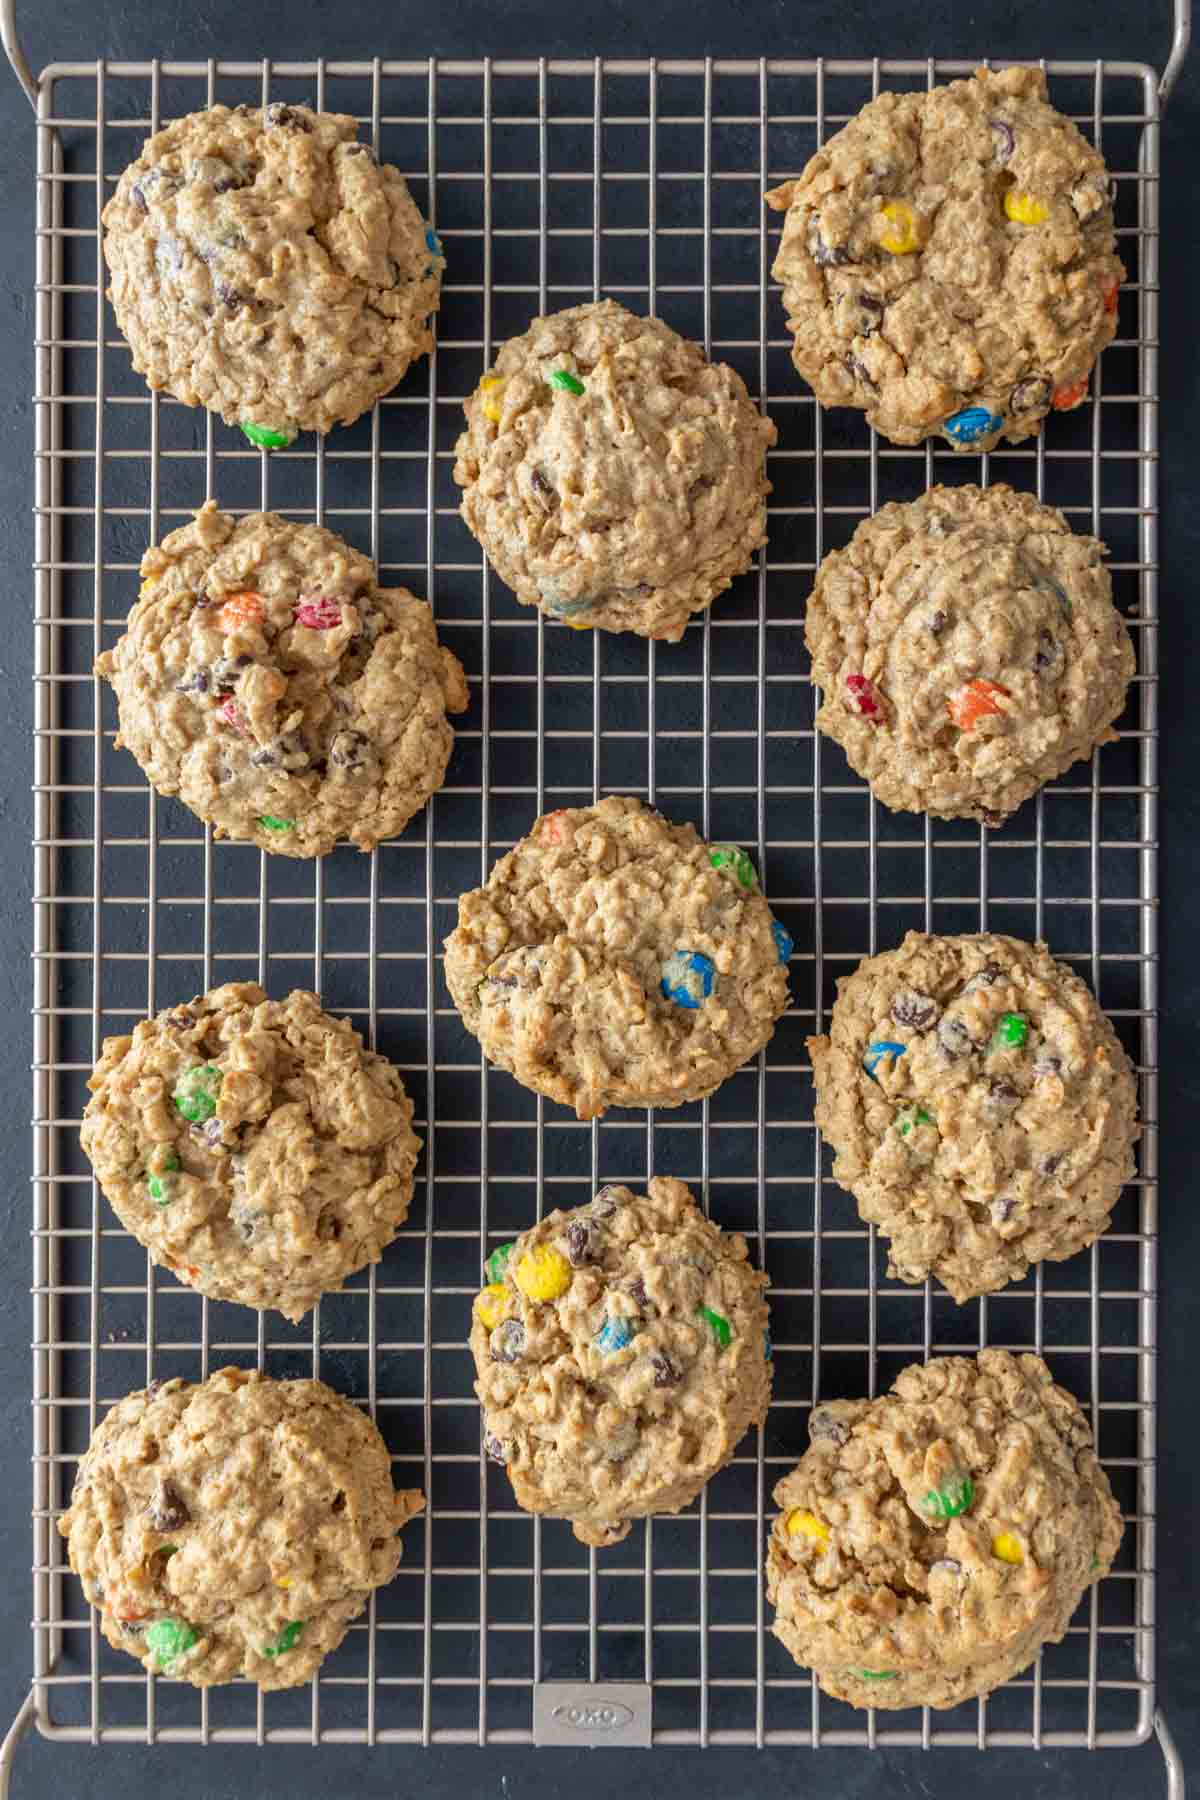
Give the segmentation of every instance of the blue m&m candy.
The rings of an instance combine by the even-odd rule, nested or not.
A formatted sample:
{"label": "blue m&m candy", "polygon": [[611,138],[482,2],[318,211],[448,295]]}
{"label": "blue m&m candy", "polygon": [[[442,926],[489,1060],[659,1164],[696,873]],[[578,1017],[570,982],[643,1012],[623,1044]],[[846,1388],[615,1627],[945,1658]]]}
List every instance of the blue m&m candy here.
{"label": "blue m&m candy", "polygon": [[715,969],[712,961],[701,953],[677,949],[667,960],[663,967],[661,986],[663,995],[669,1000],[688,1010],[698,1010],[705,999],[711,995],[715,978]]}
{"label": "blue m&m candy", "polygon": [[976,406],[965,408],[945,420],[943,427],[948,436],[958,444],[972,444],[995,433],[1003,423],[1002,417],[983,407]]}
{"label": "blue m&m candy", "polygon": [[427,248],[432,255],[440,257],[443,253],[441,241],[435,231],[430,226],[425,233],[425,240]]}
{"label": "blue m&m candy", "polygon": [[794,949],[794,940],[782,924],[777,920],[773,919],[771,925],[772,934],[781,964],[786,965]]}
{"label": "blue m&m candy", "polygon": [[863,1066],[872,1080],[877,1079],[876,1071],[880,1063],[887,1057],[898,1058],[904,1054],[907,1046],[896,1041],[888,1040],[878,1040],[868,1045],[863,1057]]}
{"label": "blue m&m candy", "polygon": [[764,1359],[770,1363],[773,1359],[773,1346],[769,1331],[764,1328],[763,1337],[763,1347]]}
{"label": "blue m&m candy", "polygon": [[609,1317],[597,1335],[595,1341],[598,1348],[608,1354],[616,1353],[629,1345],[633,1334],[627,1322],[623,1318]]}

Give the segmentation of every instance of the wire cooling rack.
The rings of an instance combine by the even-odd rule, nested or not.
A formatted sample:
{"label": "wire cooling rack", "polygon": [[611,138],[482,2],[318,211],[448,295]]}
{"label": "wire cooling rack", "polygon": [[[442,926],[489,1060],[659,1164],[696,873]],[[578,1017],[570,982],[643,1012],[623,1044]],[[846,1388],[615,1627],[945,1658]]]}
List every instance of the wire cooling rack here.
{"label": "wire cooling rack", "polygon": [[[1159,78],[1141,63],[1049,63],[1053,99],[1101,145],[1113,172],[1124,283],[1117,333],[1079,413],[1053,417],[1039,442],[977,459],[887,446],[851,411],[823,415],[793,373],[770,267],[778,230],[760,198],[882,86],[915,88],[970,71],[959,62],[669,61],[54,64],[26,84],[38,116],[35,989],[33,1688],[26,1710],[48,1737],[77,1741],[527,1743],[544,1683],[569,1682],[559,1721],[591,1738],[630,1714],[662,1744],[1130,1746],[1154,1729],[1156,462]],[[772,1484],[800,1455],[814,1398],[881,1392],[908,1361],[988,1343],[1040,1350],[1085,1405],[1128,1525],[1118,1565],[1026,1676],[955,1712],[864,1715],[826,1698],[771,1637],[760,1571]],[[271,507],[326,524],[375,557],[384,578],[427,595],[472,684],[446,786],[400,841],[305,864],[214,841],[182,806],[156,797],[113,741],[113,703],[89,671],[135,598],[139,554],[211,494],[231,510]],[[827,1019],[835,978],[912,927],[1039,935],[1090,980],[1139,1068],[1145,1137],[1110,1232],[1088,1252],[960,1309],[939,1289],[888,1282],[882,1248],[832,1181],[816,1131],[804,1036]],[[449,264],[435,355],[357,425],[266,458],[209,415],[147,393],[103,305],[98,212],[149,130],[207,103],[296,98],[355,114],[380,155],[400,167],[444,240]],[[102,1641],[53,1529],[90,1432],[111,1401],[155,1375],[200,1378],[228,1361],[325,1380],[367,1406],[390,1444],[397,1483],[423,1487],[430,1506],[406,1531],[404,1565],[309,1688],[264,1697],[248,1683],[205,1692],[145,1675]],[[1106,542],[1139,667],[1119,739],[992,832],[885,812],[814,729],[801,620],[815,564],[880,503],[967,478],[1031,488]],[[77,1144],[85,1080],[105,1034],[231,977],[313,987],[404,1069],[427,1143],[412,1217],[383,1260],[299,1325],[201,1298],[152,1265],[103,1202]],[[651,1171],[685,1177],[770,1272],[777,1394],[767,1424],[684,1515],[637,1524],[625,1544],[599,1554],[514,1509],[504,1474],[483,1460],[465,1334],[484,1253],[552,1206],[579,1204],[605,1179],[641,1183]],[[457,902],[542,809],[630,791],[755,853],[773,907],[795,938],[791,1007],[766,1051],[702,1105],[581,1124],[485,1065],[449,1003],[439,959]],[[462,404],[497,345],[539,313],[605,293],[656,314],[736,366],[778,423],[768,550],[676,647],[562,630],[512,601],[459,521],[450,469]],[[1188,39],[1183,13],[1164,93]],[[619,1680],[641,1701],[605,1707]]]}

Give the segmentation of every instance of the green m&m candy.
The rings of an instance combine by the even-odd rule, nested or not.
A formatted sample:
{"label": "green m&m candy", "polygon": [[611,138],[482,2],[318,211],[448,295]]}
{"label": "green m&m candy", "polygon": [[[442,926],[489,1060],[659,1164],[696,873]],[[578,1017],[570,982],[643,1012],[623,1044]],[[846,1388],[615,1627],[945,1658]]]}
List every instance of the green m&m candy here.
{"label": "green m&m candy", "polygon": [[1027,1018],[1023,1014],[1010,1012],[1002,1016],[993,1038],[993,1046],[997,1048],[1023,1048],[1028,1035],[1029,1025]]}
{"label": "green m&m candy", "polygon": [[257,447],[267,450],[279,449],[291,446],[299,433],[291,427],[276,428],[264,427],[244,419],[240,424],[240,428],[249,441]]}
{"label": "green m&m candy", "polygon": [[173,1095],[175,1105],[181,1115],[193,1123],[203,1123],[215,1115],[222,1076],[220,1070],[213,1064],[202,1064],[186,1070],[179,1076]]}
{"label": "green m&m candy", "polygon": [[731,1328],[727,1320],[720,1314],[705,1306],[700,1306],[697,1316],[709,1325],[719,1349],[727,1348],[731,1340]]}
{"label": "green m&m candy", "polygon": [[487,1257],[484,1265],[489,1283],[496,1284],[503,1282],[507,1266],[515,1247],[515,1241],[511,1241],[500,1246]]}
{"label": "green m&m candy", "polygon": [[554,370],[548,378],[551,386],[576,396],[582,395],[585,391],[584,383],[575,376],[564,370]]}
{"label": "green m&m candy", "polygon": [[161,1163],[158,1170],[149,1174],[147,1182],[147,1187],[150,1198],[159,1206],[167,1205],[171,1197],[169,1176],[180,1169],[179,1158],[171,1152]]}
{"label": "green m&m candy", "polygon": [[293,1649],[301,1637],[304,1627],[302,1622],[293,1621],[288,1623],[273,1642],[263,1647],[262,1654],[272,1658],[286,1653]]}
{"label": "green m&m candy", "polygon": [[928,1492],[922,1502],[924,1510],[934,1516],[944,1519],[956,1517],[966,1512],[971,1506],[973,1499],[973,1483],[968,1475],[956,1475],[949,1478],[943,1486]]}
{"label": "green m&m candy", "polygon": [[887,1681],[899,1678],[899,1671],[876,1671],[863,1668],[852,1668],[846,1672],[856,1678],[868,1681]]}
{"label": "green m&m candy", "polygon": [[146,1646],[154,1656],[158,1669],[167,1673],[178,1657],[194,1646],[198,1640],[196,1632],[187,1622],[170,1618],[155,1621],[147,1627],[145,1634]]}
{"label": "green m&m candy", "polygon": [[264,829],[273,832],[280,833],[289,831],[294,828],[294,821],[280,818],[273,815],[260,815],[257,822]]}
{"label": "green m&m candy", "polygon": [[729,869],[743,889],[752,890],[757,887],[757,873],[749,855],[739,846],[731,844],[713,845],[710,850],[710,864],[715,869]]}

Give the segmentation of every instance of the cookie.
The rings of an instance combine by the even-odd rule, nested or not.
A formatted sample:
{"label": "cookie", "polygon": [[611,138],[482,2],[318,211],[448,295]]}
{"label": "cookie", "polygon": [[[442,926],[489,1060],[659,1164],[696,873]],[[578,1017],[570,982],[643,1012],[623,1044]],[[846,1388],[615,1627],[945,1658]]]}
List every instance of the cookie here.
{"label": "cookie", "polygon": [[379,588],[371,561],[321,526],[291,523],[270,512],[234,519],[211,503],[143,556],[141,590],[119,642],[96,660],[96,673],[112,683],[119,709],[118,745],[129,749],[158,793],[178,797],[220,837],[253,842],[266,851],[295,856],[322,855],[344,837],[363,851],[400,832],[441,785],[454,740],[446,715],[468,705],[467,682],[457,658],[440,644],[430,608],[403,588]]}
{"label": "cookie", "polygon": [[704,609],[744,571],[766,538],[766,451],[776,440],[775,426],[754,407],[741,377],[727,364],[709,362],[701,347],[682,338],[660,320],[636,316],[607,299],[535,319],[527,331],[507,343],[464,407],[468,424],[457,444],[454,478],[464,490],[461,514],[497,572],[522,601],[577,629],[597,628],[677,642],[691,615]]}
{"label": "cookie", "polygon": [[772,1524],[766,1562],[767,1596],[777,1611],[773,1631],[799,1664],[813,1669],[824,1691],[855,1706],[891,1709],[927,1705],[941,1710],[989,1692],[1033,1662],[1042,1644],[1061,1640],[1085,1591],[1108,1573],[1122,1537],[1121,1515],[1096,1456],[1085,1413],[1038,1356],[985,1348],[975,1357],[944,1358],[906,1368],[883,1398],[821,1403],[810,1416],[810,1449],[773,1492],[781,1511]]}
{"label": "cookie", "polygon": [[705,1097],[766,1044],[789,1000],[786,965],[793,943],[762,897],[753,864],[738,846],[704,844],[690,824],[674,825],[635,798],[609,797],[590,807],[562,809],[537,819],[529,835],[495,865],[486,885],[460,897],[457,928],[445,942],[445,976],[454,1002],[488,1058],[530,1088],[574,1109],[581,1120],[601,1116],[608,1107],[672,1107]]}
{"label": "cookie", "polygon": [[835,1153],[833,1179],[854,1194],[860,1215],[890,1239],[888,1275],[912,1284],[934,1273],[958,1302],[998,1290],[1042,1260],[1062,1261],[1103,1234],[1122,1187],[1135,1173],[1137,1090],[1132,1064],[1085,982],[1051,957],[1045,946],[996,935],[931,936],[911,931],[899,948],[868,958],[839,983],[828,1035],[808,1039],[817,1091],[816,1121]]}
{"label": "cookie", "polygon": [[146,1670],[206,1688],[244,1676],[266,1690],[294,1686],[310,1680],[378,1588],[392,1579],[401,1559],[400,1528],[426,1504],[419,1490],[392,1490],[388,1447],[366,1414],[318,1380],[278,1380],[227,1366],[199,1385],[175,1378],[127,1395],[101,1421],[79,1466],[70,1506],[57,1525],[107,1642],[140,1661]]}
{"label": "cookie", "polygon": [[895,810],[923,810],[937,817],[972,817],[994,826],[1044,784],[1118,735],[1111,726],[1123,709],[1136,661],[1127,629],[1116,610],[1100,541],[1072,533],[1062,513],[1002,484],[989,487],[936,488],[912,502],[888,504],[857,527],[847,547],[824,557],[807,610],[806,635],[814,676],[824,695],[815,724],[838,743],[879,800]]}
{"label": "cookie", "polygon": [[822,405],[856,407],[890,441],[907,446],[937,435],[958,451],[977,451],[1036,435],[1046,414],[1082,404],[1093,364],[1116,330],[1119,286],[1126,272],[1116,254],[1109,177],[1102,158],[1072,123],[1049,104],[1042,70],[1011,67],[922,92],[880,94],[813,156],[801,176],[766,195],[767,203],[787,213],[773,273],[783,287],[795,365]]}
{"label": "cookie", "polygon": [[601,1547],[624,1539],[634,1518],[681,1511],[731,1458],[745,1431],[765,1418],[772,1384],[764,1276],[749,1265],[744,1237],[722,1231],[702,1215],[682,1181],[652,1178],[643,1196],[619,1185],[604,1187],[588,1205],[552,1214],[514,1241],[493,1251],[485,1267],[487,1284],[474,1302],[470,1337],[488,1457],[504,1465],[517,1502],[525,1511],[569,1519],[580,1542]]}
{"label": "cookie", "polygon": [[284,1001],[271,1000],[256,984],[234,982],[139,1023],[132,1034],[109,1038],[91,1079],[80,1139],[102,1189],[123,1224],[161,1266],[207,1297],[277,1310],[295,1322],[356,1270],[377,1261],[408,1213],[420,1140],[411,1129],[413,1109],[399,1074],[385,1058],[366,1049],[350,1023],[324,1013],[314,995],[297,989]]}
{"label": "cookie", "polygon": [[111,278],[110,299],[136,368],[151,388],[212,410],[266,449],[288,444],[302,429],[326,432],[336,423],[349,424],[401,379],[413,361],[433,349],[428,319],[438,309],[444,257],[398,170],[377,160],[353,118],[278,103],[263,108],[215,106],[176,120],[148,140],[121,178],[103,214],[104,252]]}

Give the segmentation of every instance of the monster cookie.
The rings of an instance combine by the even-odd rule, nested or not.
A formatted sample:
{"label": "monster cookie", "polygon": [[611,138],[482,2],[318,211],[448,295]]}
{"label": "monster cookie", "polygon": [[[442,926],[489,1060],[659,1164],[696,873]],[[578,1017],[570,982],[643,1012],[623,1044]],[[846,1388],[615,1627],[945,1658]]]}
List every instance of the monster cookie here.
{"label": "monster cookie", "polygon": [[800,177],[766,195],[769,204],[787,214],[773,273],[783,286],[796,366],[824,406],[857,406],[890,441],[909,445],[939,434],[956,450],[980,450],[1035,435],[1051,409],[1068,410],[1084,401],[1092,365],[1115,333],[1119,287],[1125,271],[1116,255],[1108,173],[1099,154],[1047,100],[1044,73],[1034,68],[1009,68],[920,93],[883,92],[815,154]]}
{"label": "monster cookie", "polygon": [[854,1194],[861,1216],[890,1239],[888,1275],[917,1283],[933,1272],[958,1302],[1000,1289],[1040,1260],[1062,1261],[1103,1234],[1123,1184],[1134,1176],[1137,1091],[1132,1065],[1086,984],[1039,945],[991,935],[932,936],[910,931],[900,948],[869,958],[839,984],[828,1035],[808,1039],[817,1091],[816,1120],[835,1152],[834,1179]]}
{"label": "monster cookie", "polygon": [[317,1380],[276,1380],[227,1366],[199,1385],[176,1378],[127,1395],[101,1421],[79,1466],[70,1508],[58,1522],[72,1563],[109,1643],[139,1660],[147,1670],[206,1687],[244,1676],[266,1690],[294,1686],[311,1678],[377,1589],[393,1577],[402,1555],[398,1532],[425,1504],[419,1490],[393,1491],[388,1448],[367,1415]]}
{"label": "monster cookie", "polygon": [[858,526],[845,550],[832,551],[821,564],[805,621],[813,676],[825,695],[815,723],[842,746],[852,766],[888,807],[998,823],[1043,784],[1117,735],[1110,727],[1122,710],[1136,662],[1128,633],[1113,603],[1103,544],[1071,532],[1061,513],[1000,483],[988,488],[936,488],[913,502],[890,504]]}
{"label": "monster cookie", "polygon": [[111,302],[137,368],[152,389],[165,389],[187,404],[207,406],[264,448],[284,447],[301,431],[350,423],[400,380],[413,360],[433,348],[428,319],[438,308],[443,255],[399,172],[358,141],[355,119],[275,103],[264,108],[216,106],[177,120],[148,140],[137,160],[124,171],[103,214]]}
{"label": "monster cookie", "polygon": [[521,600],[578,629],[597,627],[676,642],[693,614],[704,609],[745,570],[766,538],[766,451],[776,438],[775,427],[755,409],[740,376],[656,319],[638,317],[607,299],[534,320],[528,331],[508,342],[465,406],[468,427],[457,443],[454,478],[465,490],[461,513],[499,574]]}
{"label": "monster cookie", "polygon": [[344,836],[363,851],[398,833],[441,785],[454,737],[446,715],[468,705],[466,681],[458,660],[439,643],[430,608],[404,589],[379,588],[371,561],[322,527],[290,523],[269,512],[232,519],[209,502],[194,519],[144,554],[141,590],[118,644],[98,658],[95,672],[111,682],[117,697],[120,729],[116,742],[132,752],[151,784],[164,795],[177,795],[221,837],[248,840],[267,850],[300,857],[325,854]]}
{"label": "monster cookie", "polygon": [[768,1538],[767,1595],[776,1609],[774,1632],[799,1664],[813,1668],[823,1690],[852,1705],[893,1709],[924,1705],[942,1709],[989,1692],[1034,1661],[1041,1644],[1060,1641],[1085,1590],[1108,1573],[1122,1537],[1121,1514],[1095,1455],[1085,1413],[1038,1356],[985,1348],[977,1357],[944,1358],[905,1369],[882,1399],[824,1402],[810,1416],[810,1449],[773,1494],[781,1509]]}
{"label": "monster cookie", "polygon": [[654,1178],[643,1196],[621,1186],[604,1187],[589,1205],[554,1213],[516,1240],[494,1250],[486,1263],[487,1284],[475,1300],[470,1337],[488,1457],[504,1465],[520,1507],[571,1520],[578,1540],[599,1547],[621,1541],[635,1517],[680,1511],[731,1458],[746,1430],[764,1420],[772,1385],[764,1276],[750,1266],[743,1237],[722,1232],[699,1211],[682,1181]]}
{"label": "monster cookie", "polygon": [[363,1265],[377,1261],[408,1213],[420,1141],[411,1129],[412,1107],[398,1073],[385,1058],[365,1049],[352,1026],[323,1012],[314,995],[301,991],[275,1002],[253,983],[230,983],[105,1041],[82,1124],[82,1142],[102,1189],[123,1223],[159,1264],[208,1297],[277,1310],[295,1321]]}
{"label": "monster cookie", "polygon": [[559,810],[536,820],[531,833],[496,864],[486,886],[460,897],[457,928],[445,942],[445,974],[454,1002],[488,1057],[526,1086],[574,1108],[580,1119],[598,1117],[609,1107],[671,1107],[704,1097],[766,1044],[788,1000],[787,961],[793,945],[759,891],[754,864],[738,846],[704,844],[690,824],[674,825],[633,798],[609,797],[590,807]]}

